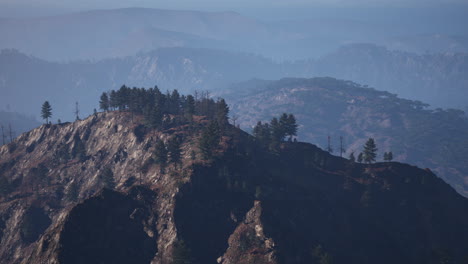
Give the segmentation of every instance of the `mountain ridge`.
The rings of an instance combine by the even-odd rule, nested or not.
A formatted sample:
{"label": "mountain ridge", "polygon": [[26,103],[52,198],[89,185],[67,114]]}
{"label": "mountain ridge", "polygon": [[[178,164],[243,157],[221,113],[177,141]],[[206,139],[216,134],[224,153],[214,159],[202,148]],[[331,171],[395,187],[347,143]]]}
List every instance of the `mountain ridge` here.
{"label": "mountain ridge", "polygon": [[237,124],[250,131],[256,124],[258,120],[269,121],[277,111],[294,113],[298,119],[300,140],[317,144],[323,148],[327,148],[327,137],[331,135],[332,143],[336,155],[340,155],[340,145],[339,138],[343,137],[344,148],[346,157],[352,152],[357,156],[368,137],[375,138],[381,153],[392,151],[396,160],[405,161],[434,170],[461,193],[467,195],[467,179],[468,171],[465,165],[466,150],[468,145],[468,138],[463,136],[468,130],[468,119],[465,113],[459,110],[430,109],[425,103],[400,98],[394,94],[373,89],[348,81],[337,80],[333,78],[286,78],[276,81],[256,80],[235,85],[239,89],[229,89],[217,95],[224,97],[230,104],[232,112],[237,118]]}
{"label": "mountain ridge", "polygon": [[[194,130],[182,127],[175,127],[163,130],[149,130],[141,136],[138,131],[141,118],[124,110],[93,115],[83,120],[59,125],[44,125],[20,136],[11,144],[0,147],[0,172],[15,187],[14,191],[1,199],[1,257],[10,263],[61,263],[67,259],[83,260],[97,248],[111,248],[99,251],[103,257],[115,250],[142,250],[141,243],[147,241],[154,263],[165,263],[175,258],[188,259],[184,252],[191,252],[189,258],[196,262],[211,263],[236,263],[240,259],[250,259],[260,263],[307,263],[317,257],[310,252],[319,245],[339,263],[373,263],[377,258],[384,263],[413,263],[417,260],[438,261],[447,255],[455,261],[462,259],[468,230],[466,210],[468,201],[431,172],[395,162],[368,165],[355,163],[333,156],[311,144],[283,142],[276,153],[257,147],[254,139],[246,133],[231,126],[226,127],[213,160],[203,160],[197,151],[198,131],[206,125],[206,121],[195,121]],[[183,137],[181,166],[170,163],[163,172],[156,163],[148,162],[154,152],[155,141],[159,139],[166,141],[177,135]],[[116,183],[116,191],[100,191],[99,178],[109,165]],[[115,231],[119,224],[141,235],[133,236]],[[78,199],[75,203],[68,198],[74,183],[78,186]],[[30,215],[44,219],[45,225],[29,224]],[[100,237],[113,237],[114,242],[95,238],[98,233]],[[356,237],[360,237],[360,248],[353,247]],[[111,216],[112,224],[101,225]],[[113,263],[125,263],[126,259],[122,258]],[[417,233],[432,238],[423,240]],[[95,247],[83,247],[88,243],[94,243]],[[384,242],[376,244],[377,235]],[[69,240],[70,235],[83,239]],[[412,217],[401,217],[408,212]],[[342,233],[332,232],[337,227]],[[421,225],[424,218],[429,224]],[[418,249],[413,245],[424,245]],[[205,240],[200,243],[201,234]],[[383,222],[382,225],[369,224]]]}

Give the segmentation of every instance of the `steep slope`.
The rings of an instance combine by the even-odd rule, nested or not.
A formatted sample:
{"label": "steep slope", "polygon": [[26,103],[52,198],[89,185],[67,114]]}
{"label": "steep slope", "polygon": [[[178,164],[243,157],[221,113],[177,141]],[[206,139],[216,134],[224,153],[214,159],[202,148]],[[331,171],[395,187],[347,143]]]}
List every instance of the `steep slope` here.
{"label": "steep slope", "polygon": [[[6,263],[129,263],[162,263],[191,261],[195,263],[262,263],[308,263],[332,256],[335,263],[436,263],[448,259],[458,264],[466,254],[468,242],[468,201],[430,172],[400,163],[357,164],[332,156],[312,145],[304,143],[284,143],[273,151],[261,148],[251,136],[232,126],[227,126],[212,159],[202,159],[198,147],[199,132],[206,126],[206,120],[198,116],[194,123],[162,130],[142,129],[140,117],[118,111],[98,114],[81,121],[59,125],[45,125],[22,135],[14,143],[0,147],[0,174],[9,186],[8,192],[3,192],[0,201],[1,236],[0,257]],[[157,139],[167,140],[176,135],[182,138],[182,163],[170,163],[164,169],[152,160]],[[112,171],[116,191],[102,189],[107,169]]]}
{"label": "steep slope", "polygon": [[[468,146],[468,121],[465,114],[458,110],[427,110],[427,105],[420,102],[402,99],[393,94],[363,87],[348,81],[343,81],[330,78],[315,78],[313,79],[284,79],[277,81],[252,81],[235,85],[235,89],[231,89],[223,95],[228,101],[241,126],[249,130],[260,120],[268,121],[279,112],[289,112],[295,114],[300,125],[299,136],[301,140],[318,144],[325,148],[327,144],[327,137],[331,136],[335,155],[339,155],[340,142],[338,137],[343,136],[346,158],[352,151],[357,156],[368,137],[375,137],[380,153],[392,151],[397,160],[408,162],[437,171],[438,175],[464,195],[468,195],[468,169],[466,161]],[[378,158],[382,159],[382,153]]]}

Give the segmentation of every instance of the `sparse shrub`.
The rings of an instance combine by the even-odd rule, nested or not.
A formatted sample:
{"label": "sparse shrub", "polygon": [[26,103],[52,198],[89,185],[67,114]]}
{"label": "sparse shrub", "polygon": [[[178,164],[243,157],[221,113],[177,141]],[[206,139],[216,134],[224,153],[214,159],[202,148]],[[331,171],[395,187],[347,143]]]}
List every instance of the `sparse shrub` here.
{"label": "sparse shrub", "polygon": [[332,257],[329,253],[325,251],[321,245],[317,245],[312,251],[312,257],[314,261],[313,263],[320,264],[333,264]]}
{"label": "sparse shrub", "polygon": [[82,161],[83,160],[86,158],[86,151],[85,146],[78,134],[75,134],[74,139],[75,143],[73,149],[72,147],[71,156],[74,158],[76,158]]}
{"label": "sparse shrub", "polygon": [[241,251],[245,251],[251,248],[260,246],[259,240],[256,238],[255,231],[249,229],[245,231],[240,233],[239,238],[239,248]]}
{"label": "sparse shrub", "polygon": [[39,237],[51,223],[51,219],[46,215],[42,208],[32,207],[25,211],[25,213],[22,220],[20,232],[21,237],[24,242],[29,243],[36,241]]}
{"label": "sparse shrub", "polygon": [[78,200],[79,192],[79,187],[75,179],[69,186],[66,193],[66,197],[68,201],[73,202],[74,202]]}
{"label": "sparse shrub", "polygon": [[155,163],[160,165],[161,171],[162,172],[163,172],[166,166],[168,157],[167,158],[168,152],[168,151],[165,144],[162,140],[158,140],[156,143],[155,150],[153,154],[153,159],[155,162]]}
{"label": "sparse shrub", "polygon": [[16,150],[17,146],[15,142],[11,142],[8,146],[8,149],[9,153],[12,153]]}
{"label": "sparse shrub", "polygon": [[112,171],[109,167],[105,167],[99,176],[99,179],[102,184],[103,187],[106,188],[110,189],[114,189],[116,184],[115,182],[114,175]]}
{"label": "sparse shrub", "polygon": [[190,249],[183,240],[179,240],[181,241],[176,242],[174,246],[172,255],[173,259],[172,264],[189,264],[194,263]]}
{"label": "sparse shrub", "polygon": [[151,158],[148,159],[144,162],[140,168],[141,173],[142,173],[146,174],[149,170],[149,169],[153,163],[155,161]]}
{"label": "sparse shrub", "polygon": [[133,176],[129,177],[124,183],[125,188],[126,187],[130,187],[131,186],[135,183],[137,179]]}
{"label": "sparse shrub", "polygon": [[36,145],[34,142],[26,148],[26,152],[29,153],[31,153],[33,150],[34,152],[34,150],[36,146]]}
{"label": "sparse shrub", "polygon": [[146,129],[144,125],[141,124],[137,126],[133,129],[133,132],[136,138],[137,138],[137,142],[141,143],[144,139],[144,137],[146,133]]}
{"label": "sparse shrub", "polygon": [[7,178],[3,176],[0,176],[0,196],[3,196],[7,194],[11,191],[11,185]]}

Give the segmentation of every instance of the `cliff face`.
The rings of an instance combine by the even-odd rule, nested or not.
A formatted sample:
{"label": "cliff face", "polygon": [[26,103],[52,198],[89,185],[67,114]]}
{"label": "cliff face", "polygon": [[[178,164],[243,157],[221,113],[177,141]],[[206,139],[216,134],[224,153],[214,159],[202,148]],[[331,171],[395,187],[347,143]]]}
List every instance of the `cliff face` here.
{"label": "cliff face", "polygon": [[[153,144],[156,139],[167,139],[170,134],[153,131],[142,139],[136,136],[133,130],[138,130],[136,120],[128,113],[102,113],[74,123],[49,126],[45,125],[22,135],[13,143],[0,148],[1,177],[8,179],[9,187],[13,190],[1,200],[1,218],[4,223],[1,252],[2,258],[7,263],[43,263],[34,259],[47,259],[51,263],[70,263],[58,261],[63,258],[67,259],[68,253],[62,253],[78,246],[70,242],[70,237],[74,237],[74,226],[85,224],[82,243],[93,242],[96,248],[115,248],[105,244],[114,240],[107,236],[117,229],[122,236],[145,236],[141,234],[121,232],[130,228],[145,233],[153,251],[157,252],[157,245],[167,246],[177,236],[173,221],[158,221],[157,215],[166,220],[172,219],[174,197],[178,190],[176,183],[183,176],[173,177],[174,173],[182,173],[185,168],[170,173],[161,173],[158,167],[149,165],[152,154]],[[90,198],[105,186],[102,177],[104,170],[111,169],[117,190],[123,191],[129,198],[119,198],[118,194],[103,193],[98,197]],[[131,187],[140,183],[146,186],[149,192],[156,192],[153,197],[144,199],[131,194]],[[29,208],[36,208],[48,221],[48,225],[36,226],[36,217],[31,217],[30,222],[25,215]],[[26,238],[21,235],[30,224],[37,235],[30,235]],[[129,220],[124,217],[137,217],[139,213],[146,223],[142,225],[140,220]],[[103,240],[89,236],[99,230]],[[185,145],[187,154],[191,146]],[[111,211],[115,207],[123,211]],[[141,199],[146,205],[139,205]],[[101,219],[93,224],[93,219]],[[36,258],[28,258],[32,253]],[[41,237],[46,230],[50,232]],[[126,243],[136,245],[130,240]],[[80,219],[79,215],[87,215]],[[124,241],[129,238],[120,237]],[[156,258],[154,253],[150,259]]]}
{"label": "cliff face", "polygon": [[[108,112],[69,124],[43,126],[22,135],[13,143],[0,148],[0,176],[2,187],[0,206],[0,263],[297,263],[317,263],[332,259],[336,263],[440,263],[443,259],[459,263],[468,253],[468,201],[429,171],[398,163],[358,164],[332,156],[312,145],[303,143],[285,143],[273,152],[262,148],[248,135],[233,127],[227,126],[213,160],[202,160],[197,145],[200,129],[206,124],[201,117],[194,124],[159,131],[142,128],[140,117],[123,112]],[[182,139],[182,160],[180,164],[170,163],[163,169],[152,159],[157,139],[167,140],[176,135]],[[115,184],[108,183],[109,169]]]}

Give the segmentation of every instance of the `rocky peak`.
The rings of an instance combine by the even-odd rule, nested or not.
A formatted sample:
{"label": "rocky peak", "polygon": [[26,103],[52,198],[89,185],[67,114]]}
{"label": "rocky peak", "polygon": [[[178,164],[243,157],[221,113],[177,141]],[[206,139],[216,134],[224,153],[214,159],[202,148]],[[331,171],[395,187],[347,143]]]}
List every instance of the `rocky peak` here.
{"label": "rocky peak", "polygon": [[[253,138],[235,127],[227,125],[212,158],[204,159],[198,147],[200,133],[208,122],[202,117],[195,117],[193,123],[162,129],[150,129],[143,126],[142,117],[123,110],[97,114],[76,122],[57,125],[44,125],[20,136],[13,143],[0,148],[0,175],[9,190],[2,193],[0,204],[0,258],[7,263],[274,263],[312,263],[331,258],[337,263],[432,263],[447,258],[459,263],[466,255],[468,242],[468,201],[431,172],[400,163],[357,164],[334,156],[310,144],[283,142],[273,151],[260,146]],[[180,164],[169,163],[163,169],[154,159],[156,140],[167,141],[176,135],[181,137],[182,158]],[[112,175],[114,190],[104,189],[108,175]]]}

